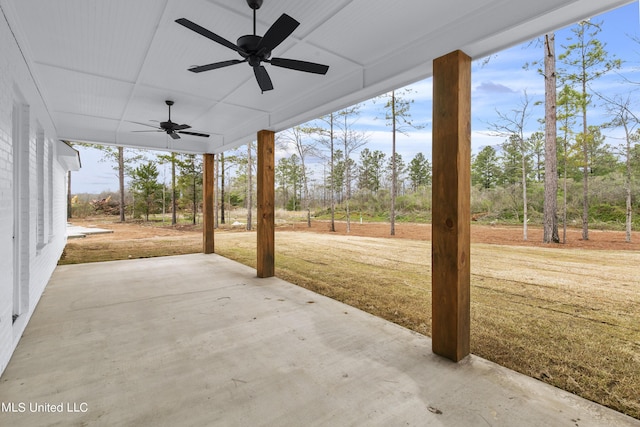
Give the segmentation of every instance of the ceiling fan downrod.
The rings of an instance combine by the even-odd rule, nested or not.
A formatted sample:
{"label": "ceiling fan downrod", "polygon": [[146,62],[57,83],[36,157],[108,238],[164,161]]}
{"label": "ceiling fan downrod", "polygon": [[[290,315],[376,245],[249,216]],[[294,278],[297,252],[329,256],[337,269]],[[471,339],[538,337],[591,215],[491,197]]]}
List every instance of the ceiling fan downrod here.
{"label": "ceiling fan downrod", "polygon": [[256,33],[256,10],[260,8],[262,6],[263,0],[247,0],[247,3],[249,6],[253,11],[253,34],[255,37]]}
{"label": "ceiling fan downrod", "polygon": [[171,122],[171,107],[174,103],[174,101],[170,100],[166,100],[165,102],[168,107],[168,122]]}

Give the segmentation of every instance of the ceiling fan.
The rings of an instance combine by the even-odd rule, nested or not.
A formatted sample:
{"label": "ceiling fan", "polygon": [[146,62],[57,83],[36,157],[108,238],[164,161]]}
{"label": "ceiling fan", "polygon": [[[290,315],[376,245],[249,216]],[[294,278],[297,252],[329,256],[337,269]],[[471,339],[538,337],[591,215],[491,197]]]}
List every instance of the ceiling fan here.
{"label": "ceiling fan", "polygon": [[273,66],[322,75],[327,73],[329,66],[305,61],[283,58],[270,58],[272,50],[284,41],[298,26],[299,22],[286,14],[282,14],[272,25],[262,37],[256,34],[256,10],[261,7],[263,0],[247,0],[247,4],[253,11],[253,35],[240,36],[235,44],[189,20],[185,18],[176,19],[177,23],[195,32],[239,53],[243,60],[235,59],[189,68],[191,72],[198,73],[246,62],[253,68],[256,79],[262,92],[273,90],[273,84],[262,62],[269,63]]}
{"label": "ceiling fan", "polygon": [[179,124],[171,121],[171,107],[175,102],[167,99],[165,102],[168,107],[169,111],[168,120],[163,122],[159,123],[160,127],[155,126],[143,123],[135,122],[135,123],[156,128],[158,130],[138,131],[133,132],[165,132],[174,139],[181,139],[179,134],[183,134],[207,138],[211,135],[203,133],[193,132],[184,131],[189,128],[190,130],[191,126],[186,124]]}

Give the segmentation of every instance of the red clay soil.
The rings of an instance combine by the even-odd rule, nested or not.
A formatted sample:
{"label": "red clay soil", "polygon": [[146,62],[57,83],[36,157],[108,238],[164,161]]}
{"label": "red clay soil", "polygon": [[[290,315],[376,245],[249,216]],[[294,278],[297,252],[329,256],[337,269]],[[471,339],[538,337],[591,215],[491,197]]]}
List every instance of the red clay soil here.
{"label": "red clay soil", "polygon": [[[640,232],[632,232],[632,243],[625,242],[625,231],[615,231],[590,230],[588,242],[581,239],[581,229],[567,229],[567,244],[542,244],[542,229],[538,227],[528,227],[528,241],[523,241],[523,231],[521,226],[492,226],[473,223],[471,227],[471,242],[478,243],[524,246],[613,250],[629,250],[640,251]],[[75,219],[70,220],[73,224],[88,227],[97,227],[114,230],[114,234],[91,235],[91,241],[102,240],[123,240],[164,236],[201,235],[201,225],[194,226],[186,225],[173,227],[169,225],[161,226],[157,224],[128,222],[120,223],[110,218],[95,218]],[[390,223],[366,223],[352,222],[349,235],[384,238],[402,238],[422,240],[431,240],[431,224],[400,223],[396,224],[395,236],[390,236]],[[305,222],[286,223],[277,226],[276,231],[295,231],[300,232],[331,233],[329,221],[313,220],[310,229]],[[335,221],[335,234],[346,235],[346,221]],[[244,229],[227,226],[221,226],[226,229],[240,232]],[[560,235],[562,240],[562,229]]]}
{"label": "red clay soil", "polygon": [[[589,230],[589,241],[582,240],[582,229],[567,229],[567,242],[563,244],[542,244],[543,232],[542,228],[529,226],[527,242],[523,240],[523,230],[521,226],[496,226],[472,224],[471,229],[471,243],[482,243],[506,245],[569,248],[598,249],[603,250],[640,250],[640,233],[636,232],[632,233],[632,243],[625,242],[625,231],[611,231]],[[395,236],[390,236],[390,223],[366,223],[352,222],[349,235],[371,237],[406,238],[420,240],[431,240],[431,224],[397,223],[395,227]],[[285,230],[321,233],[330,233],[330,221],[320,221],[314,220],[308,229],[306,222],[283,225],[276,230]],[[336,234],[346,235],[346,222],[335,221]],[[562,229],[560,229],[560,238],[562,241]]]}

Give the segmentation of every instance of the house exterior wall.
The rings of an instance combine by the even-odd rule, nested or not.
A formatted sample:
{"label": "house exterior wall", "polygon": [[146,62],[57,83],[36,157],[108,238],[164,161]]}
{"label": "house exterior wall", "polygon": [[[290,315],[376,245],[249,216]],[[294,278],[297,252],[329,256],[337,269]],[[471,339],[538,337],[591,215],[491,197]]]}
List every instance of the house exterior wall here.
{"label": "house exterior wall", "polygon": [[0,376],[5,369],[57,263],[66,242],[66,169],[57,157],[57,147],[63,143],[57,140],[54,129],[40,95],[13,35],[4,17],[0,15]]}

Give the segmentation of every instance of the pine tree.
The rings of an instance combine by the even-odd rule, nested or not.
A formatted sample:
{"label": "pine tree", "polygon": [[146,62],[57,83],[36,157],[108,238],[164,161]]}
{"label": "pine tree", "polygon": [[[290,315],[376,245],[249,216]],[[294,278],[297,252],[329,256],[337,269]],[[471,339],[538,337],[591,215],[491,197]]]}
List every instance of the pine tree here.
{"label": "pine tree", "polygon": [[382,184],[382,174],[385,155],[382,151],[378,150],[372,151],[366,148],[360,152],[360,160],[358,180],[358,188],[368,191],[373,194],[377,194]]}
{"label": "pine tree", "polygon": [[564,81],[578,86],[581,96],[579,105],[582,113],[582,134],[579,138],[581,142],[582,149],[583,203],[582,228],[582,240],[589,240],[589,142],[592,137],[589,132],[589,128],[587,120],[587,111],[592,97],[588,90],[589,84],[612,70],[620,68],[622,62],[618,59],[610,59],[603,43],[595,37],[601,30],[600,23],[592,23],[588,21],[582,21],[571,29],[573,36],[568,39],[574,43],[562,47],[566,50],[558,57],[569,69],[564,71]]}
{"label": "pine tree", "polygon": [[150,161],[135,168],[132,172],[131,188],[139,202],[139,205],[145,215],[145,220],[148,221],[150,214],[155,212],[156,206],[161,199],[163,186],[157,181],[159,174],[156,166]]}
{"label": "pine tree", "polygon": [[420,129],[424,126],[414,124],[411,117],[410,108],[414,100],[406,98],[413,92],[410,88],[406,88],[399,91],[393,91],[380,97],[386,100],[384,107],[385,114],[384,118],[392,129],[392,142],[391,165],[392,174],[391,185],[390,230],[390,235],[395,235],[395,204],[397,193],[397,181],[398,171],[396,163],[396,133],[407,135],[410,128],[415,129]]}
{"label": "pine tree", "polygon": [[480,185],[482,188],[487,189],[494,188],[497,184],[500,178],[501,172],[498,155],[495,149],[491,146],[484,146],[479,153],[473,156],[471,166],[472,185]]}
{"label": "pine tree", "polygon": [[429,161],[422,152],[418,152],[410,162],[408,168],[408,173],[412,188],[414,192],[418,190],[418,187],[430,185],[432,176],[432,169]]}
{"label": "pine tree", "polygon": [[559,128],[561,135],[559,139],[561,143],[561,162],[563,181],[563,211],[562,215],[563,231],[562,243],[566,243],[567,229],[567,181],[569,168],[572,164],[569,158],[569,151],[573,134],[572,130],[579,107],[581,98],[579,93],[566,84],[561,90],[557,97],[557,112],[556,110],[557,119],[560,124]]}
{"label": "pine tree", "polygon": [[197,221],[198,208],[202,193],[202,157],[191,154],[185,154],[182,158],[177,160],[177,166],[180,172],[178,180],[178,186],[182,191],[182,197],[185,202],[191,203],[192,217],[192,224],[196,225]]}

